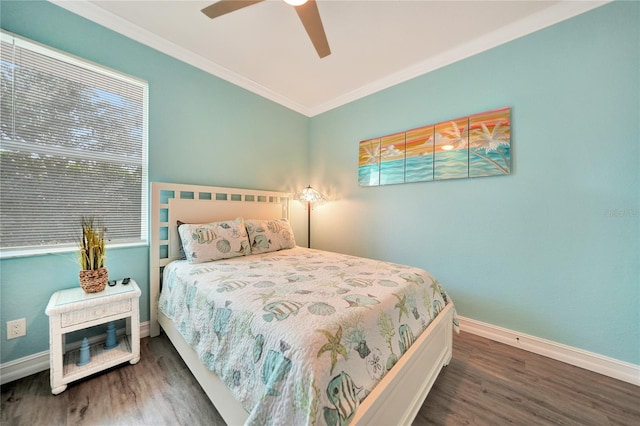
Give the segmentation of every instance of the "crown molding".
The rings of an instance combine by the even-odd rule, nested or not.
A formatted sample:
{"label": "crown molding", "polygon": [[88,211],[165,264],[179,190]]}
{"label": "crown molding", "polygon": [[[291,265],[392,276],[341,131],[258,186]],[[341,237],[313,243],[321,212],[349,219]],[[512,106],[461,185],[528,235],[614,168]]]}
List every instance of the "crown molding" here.
{"label": "crown molding", "polygon": [[140,27],[85,0],[47,0],[52,3],[78,15],[213,75],[308,117],[312,117],[344,105],[372,94],[433,71],[555,24],[609,3],[614,0],[582,1],[565,0],[543,10],[441,54],[337,97],[327,102],[317,105],[303,105],[231,70],[179,46]]}
{"label": "crown molding", "polygon": [[285,96],[279,94],[266,87],[231,70],[205,58],[134,24],[85,0],[47,0],[51,3],[136,41],[213,75],[301,114],[309,117],[310,112],[308,108]]}
{"label": "crown molding", "polygon": [[320,114],[417,77],[509,42],[609,3],[614,0],[590,1],[572,1],[568,0],[557,4],[525,18],[511,23],[499,29],[436,56],[354,90],[325,103],[310,108],[310,117]]}

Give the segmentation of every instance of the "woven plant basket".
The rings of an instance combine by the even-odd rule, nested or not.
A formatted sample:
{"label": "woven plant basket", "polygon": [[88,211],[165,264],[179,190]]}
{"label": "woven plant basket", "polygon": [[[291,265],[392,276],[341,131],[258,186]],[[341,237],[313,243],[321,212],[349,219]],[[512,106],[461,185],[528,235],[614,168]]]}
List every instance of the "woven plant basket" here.
{"label": "woven plant basket", "polygon": [[107,284],[108,280],[108,272],[106,267],[104,267],[94,270],[80,270],[79,274],[80,284],[83,290],[87,293],[93,293],[100,292],[104,290]]}

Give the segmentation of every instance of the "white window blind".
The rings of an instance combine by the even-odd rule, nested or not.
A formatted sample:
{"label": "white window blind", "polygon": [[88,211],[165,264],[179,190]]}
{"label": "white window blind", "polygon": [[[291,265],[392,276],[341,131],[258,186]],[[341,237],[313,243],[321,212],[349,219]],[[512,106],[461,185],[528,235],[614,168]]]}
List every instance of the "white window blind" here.
{"label": "white window blind", "polygon": [[147,191],[148,185],[147,162],[147,117],[148,87],[147,83],[15,36],[2,32],[0,52],[1,103],[0,120],[0,246],[4,255],[13,250],[42,250],[75,244],[80,238],[80,220],[82,216],[92,216],[106,225],[109,243],[144,243],[147,237]]}

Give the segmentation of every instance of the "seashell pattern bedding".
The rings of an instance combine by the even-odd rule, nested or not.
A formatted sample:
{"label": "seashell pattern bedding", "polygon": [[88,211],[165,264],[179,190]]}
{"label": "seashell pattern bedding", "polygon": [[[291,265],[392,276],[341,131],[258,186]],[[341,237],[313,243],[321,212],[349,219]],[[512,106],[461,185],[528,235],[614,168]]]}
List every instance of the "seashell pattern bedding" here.
{"label": "seashell pattern bedding", "polygon": [[[361,402],[387,371],[391,368],[447,303],[453,303],[438,281],[424,270],[408,266],[299,247],[291,249],[196,264],[176,260],[165,267],[159,309],[174,322],[185,340],[195,349],[203,363],[221,378],[249,413],[248,424],[263,425],[290,424],[314,424],[343,425],[348,423]],[[454,314],[454,330],[458,330],[457,318]]]}

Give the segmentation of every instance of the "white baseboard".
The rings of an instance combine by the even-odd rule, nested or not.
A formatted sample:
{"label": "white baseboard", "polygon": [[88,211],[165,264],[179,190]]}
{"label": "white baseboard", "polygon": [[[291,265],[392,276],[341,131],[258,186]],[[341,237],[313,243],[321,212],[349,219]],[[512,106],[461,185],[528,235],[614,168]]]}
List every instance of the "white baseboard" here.
{"label": "white baseboard", "polygon": [[1,364],[0,365],[0,384],[4,385],[6,383],[49,369],[49,350],[31,355],[11,361]]}
{"label": "white baseboard", "polygon": [[[595,372],[636,385],[640,387],[640,366],[590,352],[496,326],[460,316],[459,318],[461,330],[473,334],[516,347]],[[38,353],[5,363],[0,364],[0,383],[3,384],[49,369],[49,350]],[[141,337],[149,337],[149,321],[140,324]],[[93,337],[90,342],[104,340],[104,335]],[[80,342],[70,344],[68,348],[70,350],[77,348]]]}
{"label": "white baseboard", "polygon": [[[4,385],[6,383],[23,378],[36,373],[49,369],[50,365],[49,360],[49,350],[45,351],[0,364],[0,384]],[[140,324],[140,338],[149,336],[149,321]],[[106,334],[91,337],[88,339],[91,344],[106,340]],[[67,350],[73,350],[78,348],[81,342],[75,342],[67,345]],[[118,335],[124,334],[125,329],[119,329]]]}
{"label": "white baseboard", "polygon": [[460,330],[525,350],[617,379],[640,387],[640,366],[558,343],[478,321],[459,316]]}

